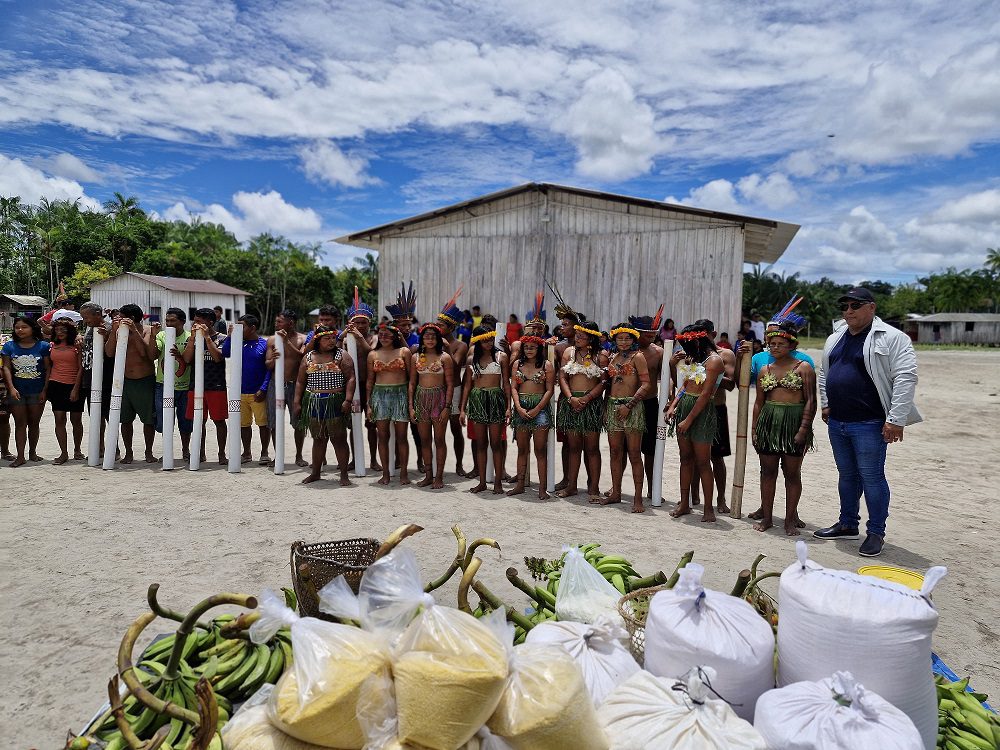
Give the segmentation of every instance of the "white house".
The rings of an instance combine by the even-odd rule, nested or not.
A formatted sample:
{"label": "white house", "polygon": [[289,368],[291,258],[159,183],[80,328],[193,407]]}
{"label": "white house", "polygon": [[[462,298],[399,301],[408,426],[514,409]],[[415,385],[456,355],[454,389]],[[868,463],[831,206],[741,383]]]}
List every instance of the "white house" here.
{"label": "white house", "polygon": [[119,308],[126,304],[137,304],[150,318],[162,321],[166,310],[172,306],[185,310],[189,323],[198,308],[223,307],[225,321],[233,322],[245,312],[248,292],[214,281],[160,276],[127,272],[116,277],[95,283],[91,286],[91,300],[107,308]]}

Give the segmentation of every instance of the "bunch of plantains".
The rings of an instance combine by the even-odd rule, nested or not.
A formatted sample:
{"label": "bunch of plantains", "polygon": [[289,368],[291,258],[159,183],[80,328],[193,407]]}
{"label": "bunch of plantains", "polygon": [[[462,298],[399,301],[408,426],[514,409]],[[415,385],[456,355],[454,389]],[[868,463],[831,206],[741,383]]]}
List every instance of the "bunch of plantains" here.
{"label": "bunch of plantains", "polygon": [[951,682],[940,676],[935,676],[937,689],[939,721],[937,740],[937,750],[994,750],[1000,746],[1000,719],[981,704],[986,700],[986,695],[967,691],[969,679]]}

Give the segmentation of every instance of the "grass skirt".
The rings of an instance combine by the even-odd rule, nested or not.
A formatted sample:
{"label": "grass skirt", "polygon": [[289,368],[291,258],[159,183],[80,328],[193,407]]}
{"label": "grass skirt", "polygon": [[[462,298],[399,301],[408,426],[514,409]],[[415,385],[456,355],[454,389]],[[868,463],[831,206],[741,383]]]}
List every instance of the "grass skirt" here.
{"label": "grass skirt", "polygon": [[804,409],[804,403],[787,403],[768,400],[763,405],[755,426],[756,438],[753,445],[759,454],[803,456],[805,451],[813,448],[813,434],[811,428],[808,432],[806,443],[802,446],[795,445],[794,438],[800,428]]}
{"label": "grass skirt", "polygon": [[[714,406],[710,401],[698,416],[686,436],[693,442],[710,444],[714,443],[717,426],[717,414]],[[668,436],[674,436],[676,426],[683,422],[691,412],[700,395],[684,393],[681,398],[675,413],[674,423],[668,427]]]}
{"label": "grass skirt", "polygon": [[369,404],[372,410],[372,419],[377,422],[387,420],[395,422],[409,422],[408,395],[408,383],[391,385],[375,385],[369,398]]}
{"label": "grass skirt", "polygon": [[308,429],[312,439],[328,439],[343,433],[346,428],[346,420],[341,409],[345,399],[344,393],[312,393],[306,390],[303,395],[301,412],[295,425],[296,429]]}
{"label": "grass skirt", "polygon": [[446,385],[426,388],[418,385],[416,387],[413,404],[417,423],[428,423],[440,421],[446,408],[451,405],[446,403]]}
{"label": "grass skirt", "polygon": [[605,415],[605,424],[607,433],[620,432],[644,433],[646,428],[645,410],[641,402],[633,406],[627,418],[623,421],[619,420],[615,413],[617,407],[632,401],[631,397],[612,397],[607,400]]}
{"label": "grass skirt", "polygon": [[466,416],[469,421],[485,424],[504,424],[506,417],[506,402],[502,388],[497,387],[493,388],[471,388],[466,407]]}
{"label": "grass skirt", "polygon": [[[532,430],[552,427],[551,401],[538,414],[533,420],[527,420],[521,416],[516,409],[512,410],[511,426],[514,430],[525,429]],[[519,403],[525,411],[530,411],[538,405],[544,396],[544,393],[519,394]]]}
{"label": "grass skirt", "polygon": [[[603,405],[601,400],[595,399],[591,401],[579,412],[573,412],[568,399],[560,397],[557,416],[557,426],[560,431],[579,433],[600,433],[604,428]],[[573,392],[573,396],[580,398],[586,395],[586,391]]]}

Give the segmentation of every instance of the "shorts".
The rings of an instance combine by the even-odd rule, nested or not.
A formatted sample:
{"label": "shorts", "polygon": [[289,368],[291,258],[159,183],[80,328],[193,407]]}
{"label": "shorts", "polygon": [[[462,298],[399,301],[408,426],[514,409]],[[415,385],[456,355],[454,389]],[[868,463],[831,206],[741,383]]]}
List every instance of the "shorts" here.
{"label": "shorts", "polygon": [[[548,429],[552,424],[551,405],[547,404],[545,408],[540,411],[533,420],[527,420],[519,414],[516,408],[512,410],[511,425],[515,432],[519,430],[525,430]],[[526,411],[530,411],[536,407],[544,396],[541,392],[531,394],[519,394],[517,403]]]}
{"label": "shorts", "polygon": [[[226,391],[205,391],[203,395],[203,410],[208,414],[208,418],[213,421],[225,421],[228,417],[228,399]],[[192,431],[193,429],[194,407],[195,396],[193,390],[189,390],[184,413],[185,419],[192,422]]]}
{"label": "shorts", "polygon": [[121,397],[120,418],[122,424],[131,424],[137,416],[143,425],[155,425],[155,391],[156,383],[154,374],[140,378],[125,378]]}
{"label": "shorts", "polygon": [[[296,385],[296,381],[292,381],[284,383],[285,401],[285,410],[289,420],[290,425],[295,429],[302,429],[297,423],[292,414],[292,405],[294,401]],[[273,425],[277,424],[276,411],[276,382],[273,377],[268,387],[266,400],[268,424]]]}
{"label": "shorts", "polygon": [[643,400],[642,405],[645,418],[645,431],[642,438],[641,447],[641,454],[651,456],[655,453],[655,449],[657,440],[657,429],[659,421],[659,402],[658,398],[648,398]]}
{"label": "shorts", "polygon": [[34,405],[44,404],[41,393],[26,393],[20,390],[15,381],[15,387],[20,395],[20,398],[15,400],[14,398],[8,395],[8,402],[11,407],[22,407]]}
{"label": "shorts", "polygon": [[51,405],[53,411],[76,413],[82,413],[84,407],[85,399],[81,397],[74,401],[70,401],[70,396],[75,385],[50,380],[47,387],[47,399]]}
{"label": "shorts", "polygon": [[715,438],[712,445],[711,454],[712,458],[723,458],[731,455],[731,451],[728,421],[728,414],[726,405],[722,404],[715,406],[717,418],[717,424]]}
{"label": "shorts", "polygon": [[[179,433],[190,434],[193,430],[193,418],[187,418],[187,404],[190,392],[186,390],[174,390],[175,423]],[[155,430],[159,433],[163,433],[163,383],[158,383],[154,392],[155,410]]]}
{"label": "shorts", "polygon": [[255,400],[255,394],[241,394],[240,400],[241,428],[251,427],[254,422],[259,427],[268,427],[266,400],[259,402]]}

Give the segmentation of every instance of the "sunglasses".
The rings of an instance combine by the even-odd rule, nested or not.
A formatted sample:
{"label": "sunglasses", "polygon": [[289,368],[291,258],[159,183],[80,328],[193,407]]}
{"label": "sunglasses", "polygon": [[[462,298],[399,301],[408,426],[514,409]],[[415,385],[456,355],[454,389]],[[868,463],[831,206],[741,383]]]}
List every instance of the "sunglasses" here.
{"label": "sunglasses", "polygon": [[853,301],[849,303],[839,303],[839,309],[843,312],[849,309],[855,311],[870,303],[866,302]]}

